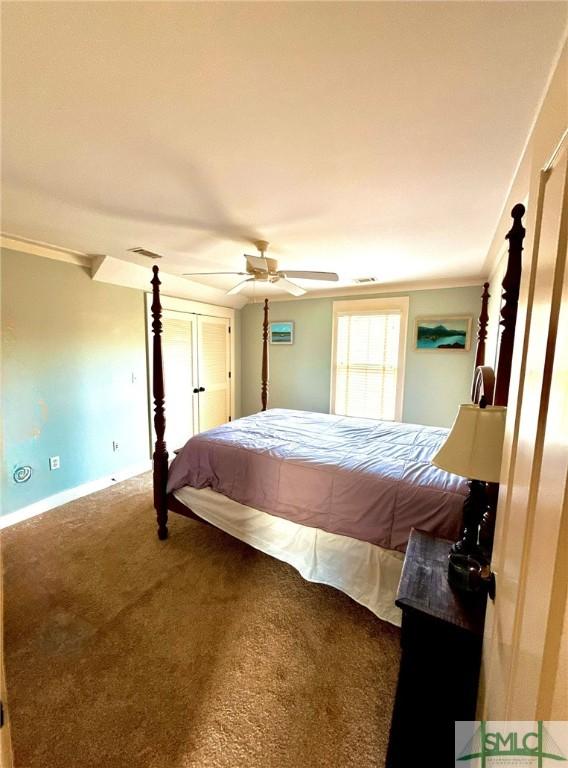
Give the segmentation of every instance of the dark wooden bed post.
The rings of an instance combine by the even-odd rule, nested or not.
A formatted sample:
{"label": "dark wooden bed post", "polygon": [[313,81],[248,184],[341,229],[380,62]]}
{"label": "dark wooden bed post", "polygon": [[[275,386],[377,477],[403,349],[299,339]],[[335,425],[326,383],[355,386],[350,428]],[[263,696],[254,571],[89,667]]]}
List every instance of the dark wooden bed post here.
{"label": "dark wooden bed post", "polygon": [[[481,395],[487,394],[480,390],[484,383],[482,375],[478,369],[485,364],[485,347],[487,335],[488,315],[488,301],[490,297],[489,290],[489,283],[485,282],[483,286],[483,290],[481,298],[481,309],[478,321],[477,343],[473,379],[471,396],[473,402],[478,402]],[[491,390],[491,399],[493,394]]]}
{"label": "dark wooden bed post", "polygon": [[269,372],[268,349],[269,312],[269,300],[265,299],[264,303],[263,332],[262,360],[261,401],[262,406],[261,411],[267,411],[268,393],[268,380]]}
{"label": "dark wooden bed post", "polygon": [[168,454],[164,438],[165,430],[165,398],[161,339],[162,327],[162,308],[160,300],[160,290],[159,267],[154,265],[152,269],[154,274],[151,283],[153,287],[153,301],[151,306],[153,339],[153,379],[154,421],[156,437],[155,448],[153,456],[153,479],[154,505],[157,513],[158,531],[159,540],[165,540],[168,536],[167,520],[168,516],[167,496]]}
{"label": "dark wooden bed post", "polygon": [[[521,204],[516,204],[512,210],[513,225],[506,236],[509,242],[507,269],[502,282],[502,303],[500,324],[503,328],[500,341],[494,397],[487,400],[495,405],[507,407],[511,373],[522,265],[522,255],[525,230],[522,224],[522,219],[526,208]],[[492,483],[487,485],[487,506],[480,523],[479,534],[479,542],[490,560],[492,552],[499,492],[499,483]]]}
{"label": "dark wooden bed post", "polygon": [[511,214],[514,222],[506,237],[509,242],[507,269],[503,281],[503,305],[501,309],[501,319],[500,324],[503,328],[500,341],[494,401],[495,405],[506,406],[508,402],[508,396],[514,343],[522,265],[523,242],[525,234],[525,229],[522,224],[522,218],[525,213],[525,206],[519,203],[513,207]]}
{"label": "dark wooden bed post", "polygon": [[485,364],[485,345],[487,336],[488,314],[488,301],[490,297],[489,290],[489,283],[485,282],[483,286],[481,309],[478,322],[477,345],[475,363],[475,367],[481,366]]}

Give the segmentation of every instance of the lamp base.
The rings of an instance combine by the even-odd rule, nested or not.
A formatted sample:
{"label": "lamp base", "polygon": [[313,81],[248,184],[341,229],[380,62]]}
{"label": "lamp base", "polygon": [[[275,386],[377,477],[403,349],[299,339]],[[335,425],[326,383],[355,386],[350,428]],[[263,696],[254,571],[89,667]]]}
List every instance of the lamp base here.
{"label": "lamp base", "polygon": [[463,519],[462,536],[452,547],[452,553],[458,555],[481,555],[478,543],[479,527],[482,518],[487,506],[487,483],[477,480],[468,480],[469,493],[464,503],[463,514]]}
{"label": "lamp base", "polygon": [[485,589],[493,600],[495,593],[495,577],[491,571],[488,554],[479,542],[480,524],[484,514],[487,510],[487,483],[476,480],[468,480],[469,494],[464,504],[462,537],[452,545],[449,556],[448,573],[448,579],[451,585],[462,592],[478,592]]}
{"label": "lamp base", "polygon": [[462,592],[469,593],[474,593],[482,591],[486,591],[489,595],[491,599],[495,599],[495,577],[491,570],[489,563],[477,559],[473,556],[469,554],[457,554],[450,551],[448,566],[448,581],[454,588]]}

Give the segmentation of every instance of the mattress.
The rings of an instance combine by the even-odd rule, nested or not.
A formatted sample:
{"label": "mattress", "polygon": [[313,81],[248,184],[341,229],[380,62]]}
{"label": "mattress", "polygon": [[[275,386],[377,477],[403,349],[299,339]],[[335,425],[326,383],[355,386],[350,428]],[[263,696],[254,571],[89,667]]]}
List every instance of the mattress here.
{"label": "mattress", "polygon": [[308,581],[325,584],[337,588],[373,612],[376,616],[397,626],[401,624],[401,611],[394,605],[403,563],[403,555],[360,540],[328,532],[291,521],[236,502],[207,488],[199,490],[188,485],[174,491],[174,496],[201,518],[259,550],[291,565]]}
{"label": "mattress", "polygon": [[467,485],[464,479],[434,467],[430,460],[446,437],[448,429],[281,409],[272,409],[221,426],[192,437],[173,461],[169,471],[168,493],[188,485],[198,489],[209,488],[240,504],[314,529],[355,539],[404,553],[412,526],[452,540],[458,537]]}

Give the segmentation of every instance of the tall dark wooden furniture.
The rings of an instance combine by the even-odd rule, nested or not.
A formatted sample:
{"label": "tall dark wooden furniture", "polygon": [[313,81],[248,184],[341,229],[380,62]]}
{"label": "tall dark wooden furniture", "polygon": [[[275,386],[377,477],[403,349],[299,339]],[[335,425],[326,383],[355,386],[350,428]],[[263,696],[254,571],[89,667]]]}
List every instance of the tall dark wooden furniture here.
{"label": "tall dark wooden furniture", "polygon": [[153,301],[151,306],[153,338],[153,376],[154,422],[156,437],[155,448],[153,456],[153,477],[154,505],[157,513],[158,535],[160,540],[166,539],[168,534],[167,527],[168,509],[166,492],[168,471],[168,454],[164,437],[165,433],[165,397],[161,338],[162,328],[162,308],[160,300],[160,291],[159,268],[154,266],[152,283],[153,293]]}
{"label": "tall dark wooden furniture", "polygon": [[475,715],[486,600],[485,593],[465,594],[453,591],[447,580],[447,559],[452,542],[413,529],[410,536],[396,602],[402,610],[401,661],[386,763],[386,768],[409,768],[431,764],[442,767],[453,765],[454,720],[475,720]]}
{"label": "tall dark wooden furniture", "polygon": [[485,281],[481,299],[481,309],[478,321],[478,329],[474,373],[471,396],[473,402],[479,402],[481,395],[487,395],[485,391],[488,387],[491,388],[491,400],[493,391],[487,377],[490,377],[493,373],[492,369],[487,370],[484,377],[484,372],[479,370],[485,368],[485,353],[487,333],[487,327],[489,318],[488,311],[488,302],[490,297],[489,290],[489,283]]}
{"label": "tall dark wooden furniture", "polygon": [[265,298],[263,312],[263,333],[262,337],[263,341],[262,348],[262,360],[261,383],[261,411],[267,411],[268,393],[269,361],[268,354],[269,315],[269,300]]}
{"label": "tall dark wooden furniture", "polygon": [[507,269],[502,283],[503,291],[503,305],[501,309],[501,321],[502,331],[500,340],[498,366],[498,375],[496,383],[494,405],[507,406],[514,344],[522,266],[522,255],[525,230],[522,223],[522,219],[525,213],[525,207],[521,204],[516,204],[512,210],[513,224],[506,237],[509,242]]}
{"label": "tall dark wooden furniture", "polygon": [[488,302],[490,297],[489,290],[489,283],[485,282],[483,286],[481,309],[478,321],[478,327],[477,342],[475,362],[475,369],[479,366],[483,366],[485,362],[485,353],[487,333],[487,327],[489,319],[488,310]]}

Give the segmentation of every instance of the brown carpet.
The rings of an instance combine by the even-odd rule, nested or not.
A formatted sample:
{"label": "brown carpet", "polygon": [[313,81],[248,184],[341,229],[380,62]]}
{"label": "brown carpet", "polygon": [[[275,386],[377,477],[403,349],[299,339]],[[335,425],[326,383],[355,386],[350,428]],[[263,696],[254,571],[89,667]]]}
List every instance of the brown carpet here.
{"label": "brown carpet", "polygon": [[6,665],[16,768],[369,768],[383,765],[399,657],[399,631],[330,587],[307,583],[289,566],[264,555],[212,527],[172,514],[169,541],[159,542],[156,538],[149,475],[143,475],[4,531]]}

